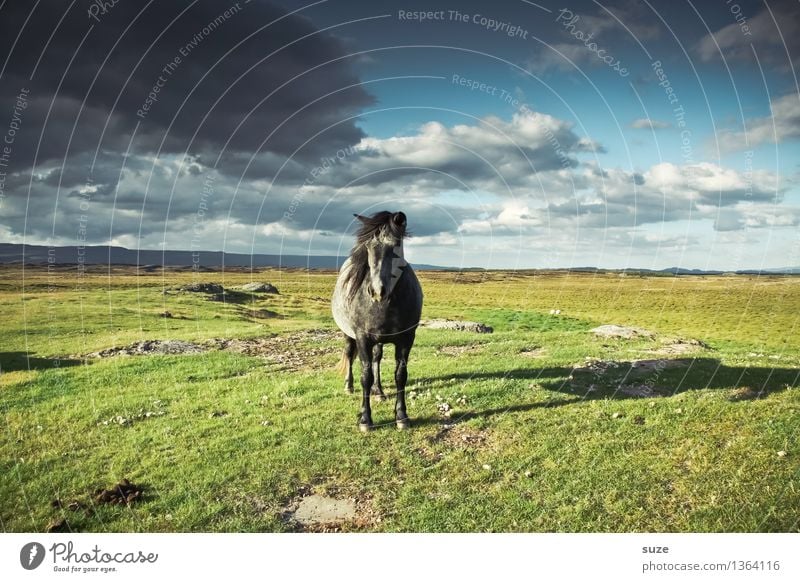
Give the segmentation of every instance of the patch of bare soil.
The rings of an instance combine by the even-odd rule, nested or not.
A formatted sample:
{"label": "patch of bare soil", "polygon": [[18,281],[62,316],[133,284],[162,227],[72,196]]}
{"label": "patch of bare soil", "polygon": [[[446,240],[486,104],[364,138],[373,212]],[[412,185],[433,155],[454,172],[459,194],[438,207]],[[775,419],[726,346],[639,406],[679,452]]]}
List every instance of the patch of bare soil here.
{"label": "patch of bare soil", "polygon": [[589,392],[594,392],[600,387],[613,388],[627,396],[644,398],[666,396],[672,394],[672,389],[656,383],[663,370],[687,368],[695,361],[691,358],[675,359],[650,359],[627,361],[602,360],[588,357],[585,362],[574,366],[572,376],[573,386],[583,385],[587,387]]}
{"label": "patch of bare soil", "polygon": [[91,358],[103,358],[124,355],[130,356],[139,355],[160,355],[193,354],[201,353],[205,351],[203,347],[195,343],[179,340],[146,340],[125,346],[121,346],[107,349],[87,354],[86,357]]}
{"label": "patch of bare soil", "polygon": [[427,439],[429,443],[434,444],[442,443],[451,448],[463,450],[476,450],[486,446],[488,435],[486,431],[480,430],[466,426],[456,424],[454,425],[445,425],[434,435]]}
{"label": "patch of bare soil", "polygon": [[143,492],[143,488],[132,483],[124,477],[119,483],[108,489],[99,488],[94,493],[94,502],[97,504],[115,504],[120,505],[124,504],[128,505],[140,500]]}
{"label": "patch of bare soil", "polygon": [[382,521],[374,509],[370,499],[365,496],[348,496],[334,488],[326,494],[313,491],[310,487],[304,487],[299,490],[299,495],[290,501],[283,509],[281,517],[285,524],[293,531],[325,533],[369,530],[375,523]]}
{"label": "patch of bare soil", "polygon": [[537,346],[530,347],[524,348],[517,353],[521,356],[528,358],[540,358],[546,356],[546,351],[544,348]]}
{"label": "patch of bare soil", "polygon": [[727,399],[732,402],[737,402],[758,399],[763,395],[763,392],[750,387],[739,387],[731,392]]}
{"label": "patch of bare soil", "polygon": [[590,331],[599,337],[625,339],[637,339],[641,338],[652,339],[656,336],[654,333],[644,329],[617,325],[611,324],[607,324],[594,328]]}
{"label": "patch of bare soil", "polygon": [[480,351],[483,347],[482,344],[469,344],[467,345],[452,345],[439,347],[437,351],[442,354],[457,357],[466,353],[472,353]]}
{"label": "patch of bare soil", "polygon": [[211,349],[227,350],[263,358],[279,366],[284,370],[294,371],[319,365],[321,356],[339,351],[342,347],[325,345],[315,346],[307,346],[309,342],[325,342],[342,337],[338,332],[323,330],[311,330],[282,335],[277,335],[272,337],[239,339],[233,338],[218,338],[209,340],[204,344]]}
{"label": "patch of bare soil", "polygon": [[697,351],[711,349],[710,346],[699,340],[686,338],[679,338],[670,340],[659,347],[655,349],[646,351],[648,353],[658,355],[681,355]]}
{"label": "patch of bare soil", "polygon": [[461,321],[445,319],[434,319],[432,320],[422,320],[419,325],[430,329],[449,330],[470,332],[479,333],[493,333],[493,328],[481,323],[469,321]]}
{"label": "patch of bare soil", "polygon": [[279,317],[281,316],[278,313],[270,310],[264,309],[253,309],[251,310],[247,310],[244,314],[248,317],[256,319],[269,319]]}
{"label": "patch of bare soil", "polygon": [[69,531],[74,531],[76,525],[81,523],[80,515],[74,518],[65,512],[68,511],[76,513],[81,512],[90,519],[94,514],[96,505],[129,505],[143,500],[144,488],[131,482],[124,477],[120,482],[107,489],[101,488],[96,489],[87,502],[76,499],[65,503],[60,499],[51,500],[50,506],[61,513],[51,519],[45,527],[45,531],[49,533]]}

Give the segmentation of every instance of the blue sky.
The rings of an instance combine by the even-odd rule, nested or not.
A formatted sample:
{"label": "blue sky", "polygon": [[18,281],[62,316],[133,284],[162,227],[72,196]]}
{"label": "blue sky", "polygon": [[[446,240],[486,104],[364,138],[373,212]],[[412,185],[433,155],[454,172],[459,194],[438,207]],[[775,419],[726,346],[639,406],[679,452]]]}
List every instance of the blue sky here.
{"label": "blue sky", "polygon": [[[89,31],[83,18],[69,16],[48,45],[53,20],[35,13],[4,69],[5,87],[20,87],[39,54],[33,85],[42,101],[27,114],[32,135],[54,135],[44,150],[17,151],[15,180],[8,180],[2,207],[7,240],[72,244],[81,195],[92,199],[88,241],[144,248],[198,248],[236,252],[336,254],[346,252],[352,242],[352,213],[403,208],[416,235],[408,244],[408,259],[429,264],[514,268],[574,266],[743,269],[800,265],[800,190],[797,185],[800,108],[796,70],[800,21],[796,2],[551,1],[455,2],[266,2],[252,0],[222,19],[220,3],[196,2],[182,12],[166,5],[141,17],[141,30],[127,28],[140,8],[117,6]],[[131,115],[152,85],[159,66],[216,17],[218,24],[163,88],[151,114],[143,120]],[[87,155],[100,177],[85,185]],[[79,45],[71,70],[60,55]],[[63,144],[61,127],[75,127],[76,138]],[[210,180],[214,196],[199,194]],[[93,55],[111,54],[112,66]]]}

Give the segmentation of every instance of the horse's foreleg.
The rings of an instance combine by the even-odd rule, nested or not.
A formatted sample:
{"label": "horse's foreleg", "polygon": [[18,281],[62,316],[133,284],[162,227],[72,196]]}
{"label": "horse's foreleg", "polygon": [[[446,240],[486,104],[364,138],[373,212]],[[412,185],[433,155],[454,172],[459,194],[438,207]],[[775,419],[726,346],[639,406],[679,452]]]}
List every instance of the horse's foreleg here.
{"label": "horse's foreleg", "polygon": [[374,375],[372,366],[372,362],[374,342],[366,338],[359,338],[357,341],[357,347],[362,369],[361,377],[362,393],[362,405],[359,420],[359,428],[363,433],[372,429],[372,422],[370,402],[370,393],[374,380]]}
{"label": "horse's foreleg", "polygon": [[405,396],[405,388],[407,380],[407,364],[411,346],[410,342],[407,344],[397,344],[395,356],[396,362],[395,379],[397,390],[395,410],[396,422],[397,429],[403,430],[410,427],[410,421],[407,414]]}
{"label": "horse's foreleg", "polygon": [[345,389],[349,394],[354,392],[352,367],[354,359],[356,355],[357,349],[356,341],[348,336],[345,336],[345,350],[346,366],[345,385]]}
{"label": "horse's foreleg", "polygon": [[385,400],[386,398],[382,388],[380,369],[381,362],[383,355],[383,344],[377,343],[373,351],[373,368],[374,382],[371,388],[371,393],[377,396],[381,400]]}

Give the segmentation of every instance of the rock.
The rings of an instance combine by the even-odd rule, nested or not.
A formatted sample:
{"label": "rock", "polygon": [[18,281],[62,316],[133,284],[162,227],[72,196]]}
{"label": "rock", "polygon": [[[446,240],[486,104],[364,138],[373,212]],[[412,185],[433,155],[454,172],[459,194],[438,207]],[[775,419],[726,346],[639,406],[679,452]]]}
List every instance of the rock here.
{"label": "rock", "polygon": [[170,311],[166,311],[159,314],[159,316],[163,318],[173,318],[173,316]]}
{"label": "rock", "polygon": [[426,327],[430,329],[436,329],[460,331],[479,333],[493,333],[493,328],[482,323],[467,321],[461,321],[445,319],[435,319],[433,320],[424,320],[420,322],[420,327]]}
{"label": "rock", "polygon": [[278,289],[270,283],[258,282],[252,282],[242,286],[241,289],[248,292],[264,293],[279,294]]}
{"label": "rock", "polygon": [[177,290],[180,291],[198,293],[209,293],[220,294],[224,292],[223,286],[219,284],[207,282],[203,283],[198,282],[178,287]]}
{"label": "rock", "polygon": [[642,338],[649,339],[653,339],[655,335],[654,333],[643,329],[616,325],[612,324],[602,325],[589,331],[600,337],[609,338],[634,339]]}
{"label": "rock", "polygon": [[180,340],[146,340],[126,346],[111,348],[87,354],[87,357],[94,358],[102,358],[120,355],[146,355],[150,354],[159,355],[190,354],[203,352],[206,350],[199,345],[191,342]]}
{"label": "rock", "polygon": [[777,455],[782,458],[783,457],[787,456],[787,452],[783,450],[777,452]]}

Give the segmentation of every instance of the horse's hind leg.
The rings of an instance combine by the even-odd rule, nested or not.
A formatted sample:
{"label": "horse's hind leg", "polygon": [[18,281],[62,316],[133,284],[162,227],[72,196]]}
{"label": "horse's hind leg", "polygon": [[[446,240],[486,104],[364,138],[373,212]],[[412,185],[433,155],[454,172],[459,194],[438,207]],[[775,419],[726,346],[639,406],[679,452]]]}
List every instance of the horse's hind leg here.
{"label": "horse's hind leg", "polygon": [[353,393],[354,390],[353,385],[353,378],[352,369],[353,361],[356,355],[357,349],[356,341],[348,336],[345,336],[345,357],[346,361],[345,390],[349,393]]}
{"label": "horse's hind leg", "polygon": [[385,400],[386,398],[382,388],[380,370],[381,361],[383,356],[383,344],[377,343],[373,351],[373,368],[374,382],[371,389],[371,394],[377,396],[381,400]]}
{"label": "horse's hind leg", "polygon": [[407,414],[405,396],[405,388],[407,380],[407,364],[410,351],[413,341],[413,337],[409,342],[396,343],[395,356],[396,361],[395,378],[397,390],[395,410],[396,422],[397,429],[404,430],[410,428],[410,421]]}
{"label": "horse's hind leg", "polygon": [[372,365],[373,349],[375,344],[373,340],[365,337],[357,338],[357,343],[358,353],[362,369],[361,377],[362,393],[362,405],[359,417],[359,428],[362,432],[366,432],[372,429],[372,422],[370,400],[370,394],[374,379],[374,375]]}

